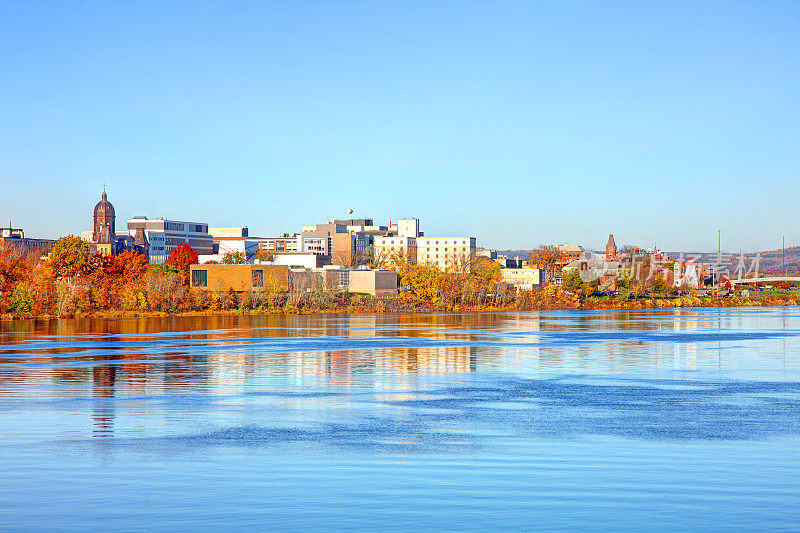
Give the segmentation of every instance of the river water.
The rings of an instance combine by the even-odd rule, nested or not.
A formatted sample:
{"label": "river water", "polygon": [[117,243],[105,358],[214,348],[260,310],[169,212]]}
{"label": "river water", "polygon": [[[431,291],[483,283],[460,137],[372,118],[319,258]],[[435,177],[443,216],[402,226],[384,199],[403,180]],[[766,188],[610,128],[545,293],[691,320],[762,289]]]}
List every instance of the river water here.
{"label": "river water", "polygon": [[354,530],[739,530],[800,531],[800,308],[751,308],[671,310],[423,315],[341,315],[70,320],[0,323],[0,530]]}

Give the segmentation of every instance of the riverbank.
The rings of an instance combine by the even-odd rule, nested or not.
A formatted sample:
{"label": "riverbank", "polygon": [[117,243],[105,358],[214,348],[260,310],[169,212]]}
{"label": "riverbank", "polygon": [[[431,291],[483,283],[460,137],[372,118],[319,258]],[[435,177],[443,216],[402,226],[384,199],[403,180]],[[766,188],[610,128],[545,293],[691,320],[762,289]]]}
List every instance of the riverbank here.
{"label": "riverbank", "polygon": [[172,317],[254,315],[360,314],[369,313],[385,314],[400,313],[435,313],[529,311],[576,310],[596,310],[600,309],[619,310],[716,307],[724,308],[741,307],[776,307],[800,305],[800,295],[795,294],[777,295],[758,295],[746,298],[736,297],[707,297],[685,296],[670,298],[653,298],[622,299],[610,297],[595,297],[581,298],[561,292],[550,301],[526,302],[522,305],[445,306],[399,298],[386,299],[374,298],[363,298],[358,305],[337,305],[334,301],[329,305],[308,305],[288,303],[282,306],[243,306],[232,308],[178,309],[171,311],[139,309],[102,309],[83,311],[74,311],[62,314],[3,313],[0,317],[2,321],[40,319],[84,318]]}

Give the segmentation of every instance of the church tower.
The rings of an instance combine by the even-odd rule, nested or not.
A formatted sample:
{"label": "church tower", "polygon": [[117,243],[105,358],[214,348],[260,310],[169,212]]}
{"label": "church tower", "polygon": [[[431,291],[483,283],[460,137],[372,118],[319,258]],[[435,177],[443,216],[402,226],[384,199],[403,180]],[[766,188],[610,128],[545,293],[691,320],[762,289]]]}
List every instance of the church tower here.
{"label": "church tower", "polygon": [[100,244],[113,244],[115,241],[115,211],[113,206],[107,199],[107,195],[104,187],[101,199],[94,208],[93,242]]}
{"label": "church tower", "polygon": [[606,260],[609,261],[616,259],[617,253],[617,248],[614,239],[613,234],[610,234],[608,240],[606,247]]}

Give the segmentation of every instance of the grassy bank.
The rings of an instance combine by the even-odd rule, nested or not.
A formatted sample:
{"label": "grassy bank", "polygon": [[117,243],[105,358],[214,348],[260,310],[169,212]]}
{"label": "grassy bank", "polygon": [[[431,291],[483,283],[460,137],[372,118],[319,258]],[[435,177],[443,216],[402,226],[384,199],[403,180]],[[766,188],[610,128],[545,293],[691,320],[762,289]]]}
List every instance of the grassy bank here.
{"label": "grassy bank", "polygon": [[213,305],[202,308],[159,310],[122,308],[73,310],[59,314],[47,313],[36,314],[28,312],[3,313],[0,317],[3,321],[32,319],[156,317],[183,316],[248,315],[336,314],[349,313],[429,313],[576,310],[621,309],[619,310],[712,307],[728,308],[737,307],[800,306],[800,295],[758,295],[748,298],[734,297],[730,298],[683,296],[671,298],[645,298],[629,299],[610,297],[579,297],[559,291],[551,291],[550,299],[522,300],[504,305],[439,305],[419,300],[407,294],[391,299],[365,297],[361,295],[340,295],[319,301],[307,298],[295,302],[287,301],[282,305],[267,304],[251,305],[244,299],[236,305]]}

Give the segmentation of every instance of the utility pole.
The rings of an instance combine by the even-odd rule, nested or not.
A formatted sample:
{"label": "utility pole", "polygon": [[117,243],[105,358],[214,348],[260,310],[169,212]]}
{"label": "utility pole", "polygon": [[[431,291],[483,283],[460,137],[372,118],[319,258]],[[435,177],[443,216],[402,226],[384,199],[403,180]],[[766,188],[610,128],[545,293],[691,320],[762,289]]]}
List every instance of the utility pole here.
{"label": "utility pole", "polygon": [[785,236],[782,236],[782,274],[785,278],[786,275],[785,260]]}
{"label": "utility pole", "polygon": [[721,261],[721,230],[718,230],[718,256],[716,265],[714,271],[713,281],[715,288],[719,281],[717,272],[720,267]]}

